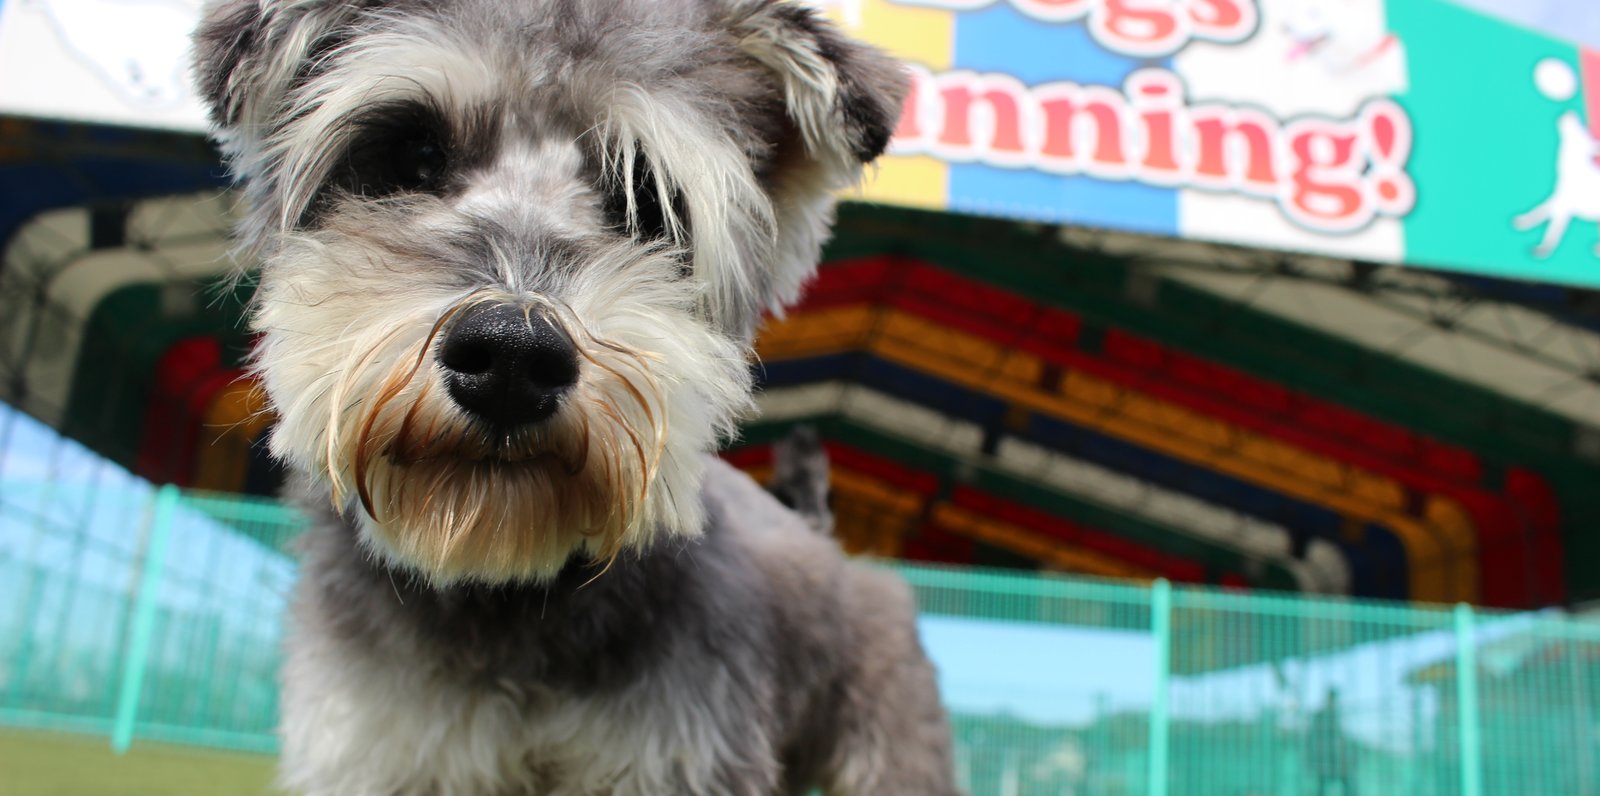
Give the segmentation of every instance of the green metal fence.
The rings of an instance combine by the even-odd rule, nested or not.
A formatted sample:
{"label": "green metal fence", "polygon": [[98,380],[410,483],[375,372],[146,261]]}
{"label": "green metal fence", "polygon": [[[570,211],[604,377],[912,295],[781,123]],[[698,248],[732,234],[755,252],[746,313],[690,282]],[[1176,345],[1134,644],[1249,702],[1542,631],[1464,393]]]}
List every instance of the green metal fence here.
{"label": "green metal fence", "polygon": [[[1252,594],[928,568],[902,568],[920,596],[923,633],[955,721],[958,773],[974,796],[1393,794],[1412,796],[1597,793],[1597,695],[1600,691],[1600,631],[1561,615],[1507,614]],[[148,488],[124,479],[112,484],[0,478],[0,725],[99,733],[120,747],[144,739],[271,752],[283,607],[295,569],[286,550],[297,518],[276,503]]]}
{"label": "green metal fence", "polygon": [[104,733],[122,750],[136,737],[265,752],[275,749],[276,682],[283,609],[295,569],[285,547],[297,523],[292,512],[272,502],[203,495],[182,495],[174,488],[149,489],[127,483],[112,487],[6,480],[0,482],[0,724]]}

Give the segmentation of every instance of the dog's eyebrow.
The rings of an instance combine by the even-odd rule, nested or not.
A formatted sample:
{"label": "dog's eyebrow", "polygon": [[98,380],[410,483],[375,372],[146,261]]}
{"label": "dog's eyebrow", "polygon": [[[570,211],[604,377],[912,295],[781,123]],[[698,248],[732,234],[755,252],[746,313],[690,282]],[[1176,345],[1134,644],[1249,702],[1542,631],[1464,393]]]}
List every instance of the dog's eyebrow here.
{"label": "dog's eyebrow", "polygon": [[423,124],[431,128],[442,140],[458,149],[485,152],[491,149],[501,132],[501,123],[506,111],[502,106],[491,102],[476,103],[468,107],[452,109],[437,97],[424,92],[413,98],[389,99],[356,109],[341,124],[357,129],[403,128],[409,124]]}
{"label": "dog's eyebrow", "polygon": [[310,45],[305,58],[296,71],[291,89],[297,88],[318,74],[326,70],[333,61],[336,54],[353,40],[356,34],[354,27],[348,24],[338,26],[325,32]]}
{"label": "dog's eyebrow", "polygon": [[430,96],[424,95],[418,98],[386,100],[352,110],[344,123],[360,127],[379,127],[387,125],[399,125],[421,121],[443,124],[445,115],[440,105]]}

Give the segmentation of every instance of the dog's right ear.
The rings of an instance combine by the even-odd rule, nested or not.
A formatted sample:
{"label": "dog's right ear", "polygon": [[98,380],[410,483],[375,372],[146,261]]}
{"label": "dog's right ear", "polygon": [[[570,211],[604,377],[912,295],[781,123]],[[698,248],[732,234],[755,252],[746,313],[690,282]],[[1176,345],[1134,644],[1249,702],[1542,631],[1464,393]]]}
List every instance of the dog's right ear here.
{"label": "dog's right ear", "polygon": [[359,1],[341,0],[213,0],[206,6],[201,23],[194,34],[194,75],[199,95],[208,108],[213,124],[224,130],[260,124],[282,103],[295,86],[311,75],[321,57],[349,38],[346,24],[364,8],[377,4],[372,0]]}
{"label": "dog's right ear", "polygon": [[723,21],[738,50],[755,66],[769,90],[778,114],[761,128],[771,149],[756,170],[772,202],[776,251],[766,270],[752,277],[757,311],[745,313],[734,326],[752,335],[760,308],[777,312],[797,301],[802,285],[815,271],[823,243],[829,233],[837,192],[858,182],[865,166],[884,152],[895,128],[911,80],[903,66],[876,47],[848,36],[809,4],[793,0],[714,0],[724,12]]}
{"label": "dog's right ear", "polygon": [[794,125],[810,158],[837,172],[834,179],[852,183],[863,164],[869,163],[885,151],[900,113],[910,79],[902,66],[873,46],[849,38],[812,7],[790,0],[729,0],[729,24],[744,53],[768,68],[779,80],[790,122]]}

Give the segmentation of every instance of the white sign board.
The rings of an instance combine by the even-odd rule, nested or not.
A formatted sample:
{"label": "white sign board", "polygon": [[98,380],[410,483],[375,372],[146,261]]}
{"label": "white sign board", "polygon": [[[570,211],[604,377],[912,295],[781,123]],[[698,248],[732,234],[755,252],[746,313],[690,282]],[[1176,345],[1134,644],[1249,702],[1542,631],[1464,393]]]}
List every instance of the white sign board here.
{"label": "white sign board", "polygon": [[120,125],[198,131],[206,129],[205,114],[191,86],[189,37],[199,18],[201,0],[0,0],[0,113]]}

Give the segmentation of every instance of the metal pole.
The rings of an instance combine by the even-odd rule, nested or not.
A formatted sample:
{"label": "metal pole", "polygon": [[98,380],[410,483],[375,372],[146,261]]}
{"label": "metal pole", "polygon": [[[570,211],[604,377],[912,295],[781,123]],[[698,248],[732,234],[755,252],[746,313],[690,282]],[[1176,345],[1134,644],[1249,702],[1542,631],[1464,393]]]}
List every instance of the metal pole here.
{"label": "metal pole", "polygon": [[115,753],[124,755],[131,745],[136,715],[144,678],[157,608],[157,598],[179,495],[178,487],[168,484],[159,488],[156,496],[154,516],[133,617],[129,646],[123,661],[122,677],[113,728],[112,747]]}
{"label": "metal pole", "polygon": [[1480,733],[1481,727],[1479,711],[1475,635],[1475,617],[1472,607],[1460,602],[1454,609],[1457,654],[1456,669],[1458,735],[1461,796],[1483,796],[1482,750]]}
{"label": "metal pole", "polygon": [[1578,793],[1590,796],[1595,793],[1594,778],[1593,740],[1590,698],[1587,681],[1582,668],[1583,649],[1579,645],[1578,639],[1565,634],[1563,640],[1565,656],[1569,664],[1568,668],[1572,692],[1575,696],[1575,724],[1572,737],[1580,740],[1580,749],[1575,757],[1578,765]]}
{"label": "metal pole", "polygon": [[1149,722],[1149,796],[1167,796],[1169,788],[1169,747],[1170,731],[1168,702],[1170,678],[1172,593],[1170,582],[1165,579],[1157,579],[1152,588],[1152,630],[1155,640],[1155,687]]}

